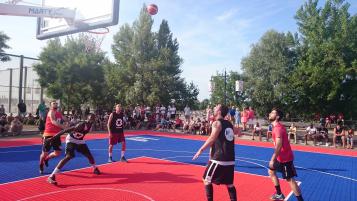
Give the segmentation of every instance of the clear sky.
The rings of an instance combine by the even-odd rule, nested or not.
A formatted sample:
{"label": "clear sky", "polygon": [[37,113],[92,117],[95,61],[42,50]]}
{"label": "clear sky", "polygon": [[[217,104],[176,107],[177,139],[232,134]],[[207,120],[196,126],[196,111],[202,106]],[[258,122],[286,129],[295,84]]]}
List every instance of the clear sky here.
{"label": "clear sky", "polygon": [[[106,35],[101,48],[108,53],[108,57],[112,59],[111,50],[110,46],[112,42],[113,35],[118,31],[120,26],[125,23],[132,23],[137,17],[144,3],[148,4],[153,3],[157,4],[159,8],[158,14],[154,16],[154,24],[153,31],[157,30],[162,19],[168,20],[173,35],[178,39],[180,46],[179,54],[183,58],[184,62],[181,67],[183,71],[182,76],[189,82],[194,82],[200,89],[199,100],[209,97],[208,87],[210,76],[225,69],[229,70],[240,71],[240,64],[242,57],[246,56],[249,52],[251,44],[257,42],[262,35],[269,29],[285,32],[289,31],[296,32],[297,28],[294,16],[297,10],[304,2],[303,0],[182,0],[154,0],[150,1],[136,0],[121,0],[120,7],[119,25],[110,28],[110,33]],[[12,39],[7,43],[12,47],[6,52],[14,54],[21,54],[32,57],[37,57],[47,42],[37,40],[35,36],[36,32],[36,18],[27,17],[5,16],[0,16],[0,30],[6,33]],[[356,0],[347,1],[351,4],[350,13],[355,14],[357,10],[357,4]],[[39,0],[26,0],[26,2],[36,2]],[[325,2],[320,0],[320,5]],[[6,0],[0,0],[2,4]]]}

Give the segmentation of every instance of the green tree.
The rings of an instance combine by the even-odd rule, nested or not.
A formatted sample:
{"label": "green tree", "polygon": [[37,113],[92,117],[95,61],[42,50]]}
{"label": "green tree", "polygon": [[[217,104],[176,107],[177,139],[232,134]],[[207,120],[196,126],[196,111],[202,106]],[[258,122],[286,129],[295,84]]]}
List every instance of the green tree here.
{"label": "green tree", "polygon": [[351,107],[355,107],[356,103],[356,90],[357,86],[355,80],[347,77],[354,75],[356,71],[357,53],[357,15],[351,16],[348,11],[350,5],[343,0],[327,0],[323,7],[319,9],[317,0],[309,0],[297,11],[296,18],[299,27],[301,46],[301,56],[298,67],[291,81],[291,86],[295,88],[296,102],[296,107],[305,113],[317,113],[327,114],[333,112],[343,112],[349,116],[357,114],[356,110],[353,111]]}
{"label": "green tree", "polygon": [[10,39],[5,33],[1,32],[0,33],[0,61],[4,61],[3,62],[10,60],[11,59],[7,56],[1,53],[3,53],[6,51],[3,49],[7,49],[11,48],[5,43]]}
{"label": "green tree", "polygon": [[33,67],[39,76],[39,82],[41,86],[46,88],[47,93],[51,98],[60,99],[66,108],[69,109],[73,107],[78,108],[82,104],[90,104],[97,105],[102,103],[102,98],[105,93],[103,89],[105,81],[103,67],[105,60],[105,56],[102,51],[94,49],[88,49],[88,47],[95,47],[95,40],[88,35],[82,34],[76,38],[72,37],[67,37],[63,46],[58,38],[49,41],[47,45],[42,51],[39,58],[41,62]]}
{"label": "green tree", "polygon": [[166,105],[172,102],[176,103],[179,110],[185,103],[190,104],[197,101],[198,88],[192,84],[188,84],[180,77],[182,60],[178,53],[179,45],[176,38],[175,40],[166,20],[162,21],[158,32],[152,32],[153,20],[146,10],[146,6],[144,5],[137,20],[131,26],[127,24],[123,25],[115,35],[112,50],[116,63],[109,70],[117,73],[107,76],[108,82],[112,84],[112,90],[120,87],[120,91],[115,93],[115,98],[119,101],[125,104],[145,104],[154,105],[159,102]]}
{"label": "green tree", "polygon": [[249,105],[254,107],[258,112],[259,114],[264,115],[271,110],[272,107],[278,107],[286,109],[288,105],[289,99],[288,95],[290,90],[289,85],[289,77],[296,67],[297,59],[298,55],[296,50],[297,42],[296,38],[290,33],[279,33],[273,30],[270,30],[265,33],[257,43],[253,45],[249,55],[242,59],[242,67],[244,76],[246,79],[245,88],[245,92],[249,98]]}

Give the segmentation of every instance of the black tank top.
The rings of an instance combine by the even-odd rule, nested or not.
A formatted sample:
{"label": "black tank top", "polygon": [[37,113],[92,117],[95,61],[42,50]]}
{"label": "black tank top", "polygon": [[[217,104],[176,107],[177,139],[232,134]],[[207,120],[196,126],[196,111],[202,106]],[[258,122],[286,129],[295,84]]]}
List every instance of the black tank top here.
{"label": "black tank top", "polygon": [[92,125],[91,123],[85,122],[80,122],[75,125],[75,129],[71,132],[68,134],[73,138],[79,140],[83,140],[83,139],[87,133],[89,133],[91,129]]}
{"label": "black tank top", "polygon": [[110,128],[112,133],[123,133],[124,122],[123,117],[124,117],[123,113],[119,113],[119,114],[115,112],[112,113],[112,118]]}
{"label": "black tank top", "polygon": [[221,121],[222,129],[218,137],[211,147],[211,158],[212,160],[223,161],[235,161],[234,139],[233,125],[228,121],[226,120],[220,119],[217,121]]}
{"label": "black tank top", "polygon": [[337,129],[336,127],[336,133],[341,134],[343,130],[341,126],[340,129]]}

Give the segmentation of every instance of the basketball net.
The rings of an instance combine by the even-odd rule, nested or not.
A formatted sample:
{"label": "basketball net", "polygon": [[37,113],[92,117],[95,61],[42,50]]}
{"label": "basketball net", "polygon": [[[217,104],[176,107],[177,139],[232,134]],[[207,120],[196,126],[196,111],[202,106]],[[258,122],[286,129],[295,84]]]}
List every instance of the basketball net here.
{"label": "basketball net", "polygon": [[91,30],[86,32],[83,37],[85,48],[85,52],[90,53],[96,53],[101,51],[101,46],[104,40],[107,33],[109,33],[109,29],[107,28],[99,28],[101,29]]}

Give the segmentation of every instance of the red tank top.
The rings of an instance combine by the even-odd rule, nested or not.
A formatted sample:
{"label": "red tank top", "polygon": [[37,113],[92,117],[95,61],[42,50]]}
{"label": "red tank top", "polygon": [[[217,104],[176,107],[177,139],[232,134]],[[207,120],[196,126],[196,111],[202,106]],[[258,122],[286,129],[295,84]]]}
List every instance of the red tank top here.
{"label": "red tank top", "polygon": [[[50,115],[48,114],[46,118],[46,122],[45,127],[44,136],[54,136],[54,135],[62,130],[61,128],[55,125],[51,122]],[[55,111],[55,120],[60,123],[61,122],[63,121],[63,117],[61,113],[57,111],[52,110],[54,113]]]}

